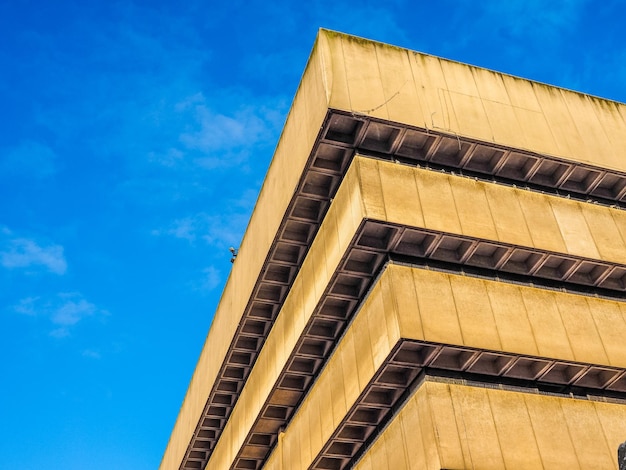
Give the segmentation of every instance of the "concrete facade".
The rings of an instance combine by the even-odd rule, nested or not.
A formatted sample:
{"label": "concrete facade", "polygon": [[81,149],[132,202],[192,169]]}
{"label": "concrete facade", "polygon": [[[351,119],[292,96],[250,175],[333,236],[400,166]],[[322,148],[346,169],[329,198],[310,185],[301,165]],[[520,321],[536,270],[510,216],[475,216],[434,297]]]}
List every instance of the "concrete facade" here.
{"label": "concrete facade", "polygon": [[617,468],[617,448],[626,438],[626,136],[626,105],[334,32],[320,30],[166,450],[161,469],[388,469]]}

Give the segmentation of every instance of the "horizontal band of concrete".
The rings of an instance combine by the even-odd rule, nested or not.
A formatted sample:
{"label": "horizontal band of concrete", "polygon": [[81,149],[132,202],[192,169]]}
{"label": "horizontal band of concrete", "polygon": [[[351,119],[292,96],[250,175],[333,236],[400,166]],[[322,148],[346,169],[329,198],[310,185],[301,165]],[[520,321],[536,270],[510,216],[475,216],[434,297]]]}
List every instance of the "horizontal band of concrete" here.
{"label": "horizontal band of concrete", "polygon": [[377,303],[377,308],[396,311],[402,338],[457,345],[529,356],[537,356],[562,360],[626,368],[626,351],[623,347],[623,339],[626,334],[626,303],[463,276],[390,265],[380,281],[384,295],[380,299],[373,296],[366,302]]}
{"label": "horizontal band of concrete", "polygon": [[483,141],[427,128],[415,128],[402,123],[380,120],[367,115],[348,113],[333,109],[329,111],[329,115],[321,134],[319,147],[324,152],[340,149],[350,152],[373,153],[380,158],[460,172],[479,179],[517,185],[544,192],[548,192],[611,206],[624,206],[626,202],[626,173],[588,164]]}
{"label": "horizontal band of concrete", "polygon": [[355,157],[355,165],[362,191],[366,218],[466,236],[474,238],[616,263],[626,263],[626,215],[625,211],[480,181],[378,160]]}
{"label": "horizontal band of concrete", "polygon": [[598,98],[384,44],[323,30],[319,34],[316,47],[322,51],[325,86],[329,94],[329,107],[424,128],[549,155],[625,172],[626,162],[622,157],[626,152],[626,108],[624,104]]}
{"label": "horizontal band of concrete", "polygon": [[399,469],[411,469],[438,470],[443,468],[520,469],[538,469],[588,468],[612,470],[616,468],[616,450],[626,434],[626,408],[619,404],[467,386],[458,384],[425,382],[414,394],[354,468],[358,470]]}

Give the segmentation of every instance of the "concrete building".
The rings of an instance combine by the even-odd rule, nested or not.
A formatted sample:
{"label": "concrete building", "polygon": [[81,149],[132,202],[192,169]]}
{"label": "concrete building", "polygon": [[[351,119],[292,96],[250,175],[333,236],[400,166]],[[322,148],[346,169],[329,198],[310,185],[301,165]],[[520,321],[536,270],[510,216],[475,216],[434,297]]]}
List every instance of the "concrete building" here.
{"label": "concrete building", "polygon": [[161,469],[509,469],[617,468],[617,448],[626,437],[626,105],[383,44],[322,30],[315,44],[162,461]]}

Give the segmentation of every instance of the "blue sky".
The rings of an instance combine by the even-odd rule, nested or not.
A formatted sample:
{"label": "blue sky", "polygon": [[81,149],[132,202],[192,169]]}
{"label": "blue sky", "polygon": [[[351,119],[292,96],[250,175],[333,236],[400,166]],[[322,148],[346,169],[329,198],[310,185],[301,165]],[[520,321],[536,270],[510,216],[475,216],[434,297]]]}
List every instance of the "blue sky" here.
{"label": "blue sky", "polygon": [[626,103],[626,3],[619,1],[392,1],[261,2],[257,1],[83,1],[6,0],[0,4],[0,361],[0,468],[107,469],[157,469],[231,265],[228,247],[239,244],[319,26],[325,27],[621,101]]}

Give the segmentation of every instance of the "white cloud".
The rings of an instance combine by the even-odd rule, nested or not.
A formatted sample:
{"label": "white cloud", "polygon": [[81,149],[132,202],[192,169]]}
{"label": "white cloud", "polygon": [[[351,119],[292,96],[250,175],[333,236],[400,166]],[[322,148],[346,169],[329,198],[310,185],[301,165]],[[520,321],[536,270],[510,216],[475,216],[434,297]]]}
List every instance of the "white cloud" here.
{"label": "white cloud", "polygon": [[204,269],[203,272],[204,277],[199,287],[199,290],[210,292],[220,285],[221,281],[221,272],[213,266]]}
{"label": "white cloud", "polygon": [[101,359],[101,354],[97,351],[90,349],[86,349],[82,351],[82,356],[92,359]]}
{"label": "white cloud", "polygon": [[221,249],[231,246],[236,246],[240,243],[256,199],[257,190],[249,190],[242,193],[238,199],[225,200],[218,208],[219,212],[210,213],[201,212],[175,220],[166,228],[152,230],[152,235],[159,236],[164,235],[186,240],[192,244],[199,240],[204,240],[207,244]]}
{"label": "white cloud", "polygon": [[209,245],[221,248],[239,244],[249,216],[249,213],[226,210],[221,214],[210,214],[203,212],[187,217],[180,219],[176,219],[169,227],[152,231],[152,235],[166,235],[185,240],[193,244],[198,240],[203,240]]}
{"label": "white cloud", "polygon": [[203,105],[195,107],[198,118],[200,129],[193,132],[183,133],[180,138],[183,143],[189,148],[201,150],[205,152],[209,152],[235,146],[243,146],[248,138],[255,140],[264,127],[263,122],[256,116],[252,113],[241,113],[232,117],[221,114],[215,113]]}
{"label": "white cloud", "polygon": [[43,266],[53,273],[61,275],[65,273],[67,268],[67,264],[63,254],[64,250],[61,245],[55,245],[41,246],[32,239],[24,238],[15,238],[7,241],[5,250],[0,252],[0,264],[4,267],[9,269],[20,268],[28,268],[34,266]]}
{"label": "white cloud", "polygon": [[63,303],[55,309],[53,311],[51,317],[52,323],[65,327],[74,325],[86,317],[94,315],[97,310],[96,306],[82,298],[77,294],[60,294]]}
{"label": "white cloud", "polygon": [[200,224],[199,217],[192,218],[187,216],[186,218],[180,219],[175,220],[171,227],[167,230],[167,234],[175,237],[176,238],[185,239],[191,242],[195,241],[196,237],[196,233]]}
{"label": "white cloud", "polygon": [[[187,127],[179,136],[179,141],[183,148],[175,155],[179,157],[181,153],[190,153],[193,165],[206,169],[224,168],[240,164],[248,158],[252,148],[260,143],[268,144],[274,142],[282,122],[282,112],[277,109],[284,107],[281,100],[273,100],[275,106],[269,106],[269,100],[255,100],[263,104],[255,105],[250,103],[254,99],[246,100],[244,96],[224,90],[223,97],[228,97],[228,108],[234,110],[226,114],[215,110],[215,106],[208,103],[201,92],[186,98],[175,105],[176,112],[183,116]],[[170,157],[161,159],[165,162],[175,161]]]}
{"label": "white cloud", "polygon": [[21,299],[18,304],[14,306],[14,310],[18,313],[31,316],[35,316],[37,313],[35,306],[39,299],[39,297],[26,297],[28,298]]}
{"label": "white cloud", "polygon": [[90,317],[110,315],[107,311],[86,300],[80,293],[74,292],[68,293],[60,293],[49,299],[43,299],[40,297],[26,297],[13,306],[13,310],[18,313],[31,316],[38,316],[47,318],[52,327],[49,333],[50,336],[57,338],[62,338],[70,336],[72,329],[80,322]]}
{"label": "white cloud", "polygon": [[233,245],[237,246],[240,242],[248,222],[249,214],[233,211],[224,211],[224,213],[215,215],[207,216],[206,221],[206,226],[202,238],[210,245],[218,247],[229,246]]}
{"label": "white cloud", "polygon": [[50,331],[49,334],[50,336],[55,338],[60,339],[67,337],[70,335],[68,328],[64,327],[59,327],[61,328],[56,328]]}
{"label": "white cloud", "polygon": [[[283,123],[287,105],[282,96],[259,97],[243,87],[236,90],[216,89],[208,95],[192,92],[196,88],[191,85],[185,90],[171,90],[159,105],[159,109],[148,127],[140,115],[132,125],[139,127],[136,135],[110,138],[115,144],[123,147],[119,153],[123,155],[133,155],[133,159],[128,162],[127,178],[119,184],[120,197],[129,198],[162,208],[210,194],[232,178],[226,191],[256,176],[269,162]],[[120,112],[126,119],[140,112],[136,110],[130,112]],[[217,198],[224,196],[222,189]]]}

